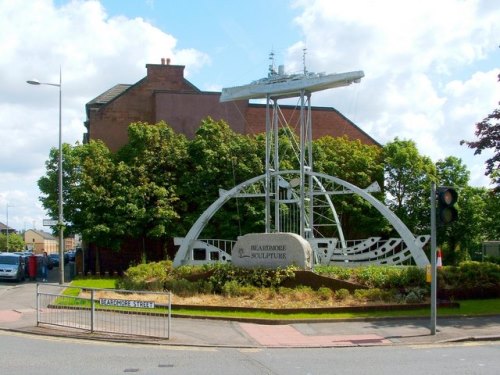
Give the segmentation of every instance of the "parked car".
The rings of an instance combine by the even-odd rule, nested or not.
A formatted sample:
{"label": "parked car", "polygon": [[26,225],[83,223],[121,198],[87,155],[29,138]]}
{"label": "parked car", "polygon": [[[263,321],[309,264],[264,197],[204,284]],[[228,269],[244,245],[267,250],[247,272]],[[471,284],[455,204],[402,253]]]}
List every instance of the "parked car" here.
{"label": "parked car", "polygon": [[17,281],[25,281],[25,262],[23,256],[18,254],[8,253],[0,253],[0,278],[5,279],[9,279]]}
{"label": "parked car", "polygon": [[76,255],[76,251],[74,250],[68,250],[70,251],[66,252],[69,261],[74,262],[75,260]]}
{"label": "parked car", "polygon": [[50,263],[51,262],[53,266],[54,267],[59,267],[60,260],[59,255],[58,253],[52,253],[48,255]]}

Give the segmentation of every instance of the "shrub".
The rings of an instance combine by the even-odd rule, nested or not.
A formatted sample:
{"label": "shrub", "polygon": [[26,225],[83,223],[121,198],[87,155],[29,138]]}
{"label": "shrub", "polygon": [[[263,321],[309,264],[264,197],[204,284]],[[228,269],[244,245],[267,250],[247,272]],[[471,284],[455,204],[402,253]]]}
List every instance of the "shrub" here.
{"label": "shrub", "polygon": [[315,297],[316,293],[311,287],[307,286],[299,286],[294,289],[293,290],[293,297],[296,301],[300,301],[309,300]]}
{"label": "shrub", "polygon": [[319,298],[324,301],[328,301],[328,300],[332,299],[333,293],[333,292],[330,288],[324,287],[320,287],[316,292]]}
{"label": "shrub", "polygon": [[212,294],[213,292],[212,284],[205,280],[200,280],[197,282],[198,286],[198,292],[201,294]]}
{"label": "shrub", "polygon": [[485,256],[484,259],[485,262],[487,262],[495,264],[500,265],[500,257],[490,256]]}
{"label": "shrub", "polygon": [[460,263],[458,266],[445,266],[438,270],[438,287],[441,292],[446,291],[445,298],[494,298],[500,296],[500,265],[486,262],[480,262],[468,261]]}
{"label": "shrub", "polygon": [[377,288],[373,288],[371,289],[358,289],[354,291],[354,296],[357,300],[368,301],[378,301],[387,302],[393,299],[394,295],[392,291],[384,290]]}
{"label": "shrub", "polygon": [[292,296],[294,292],[294,289],[292,288],[284,287],[280,287],[278,288],[277,289],[277,293],[282,296],[286,297],[287,296]]}
{"label": "shrub", "polygon": [[409,267],[403,267],[401,274],[399,278],[399,284],[394,283],[393,287],[400,288],[405,288],[405,289],[413,287],[418,287],[425,288],[427,287],[426,276],[426,269],[421,267],[411,266]]}
{"label": "shrub", "polygon": [[404,298],[404,302],[410,304],[423,302],[428,294],[428,290],[423,288],[412,288]]}
{"label": "shrub", "polygon": [[351,278],[353,269],[348,267],[335,266],[327,265],[319,265],[315,267],[315,272],[321,275],[327,276],[341,280],[348,280]]}
{"label": "shrub", "polygon": [[181,279],[177,280],[168,280],[165,284],[166,289],[177,295],[181,297],[190,297],[198,294],[199,290],[199,284],[201,283],[195,282],[191,282],[185,279]]}
{"label": "shrub", "polygon": [[341,301],[343,301],[350,297],[350,294],[349,290],[342,288],[335,291],[334,296],[335,299]]}
{"label": "shrub", "polygon": [[211,270],[211,275],[208,279],[212,286],[215,293],[222,293],[224,285],[228,282],[235,280],[241,285],[248,285],[260,288],[278,288],[284,281],[294,277],[294,267],[289,267],[285,269],[263,269],[259,268],[255,269],[238,268],[233,266],[230,264],[215,264]]}
{"label": "shrub", "polygon": [[247,298],[255,298],[259,293],[260,289],[254,286],[248,285],[244,286],[241,286],[240,288],[241,296],[243,296]]}
{"label": "shrub", "polygon": [[117,287],[121,289],[136,290],[163,290],[164,284],[169,277],[173,269],[171,261],[162,261],[158,262],[154,262],[146,264],[140,264],[135,266],[129,267],[122,278],[117,283]]}
{"label": "shrub", "polygon": [[228,281],[223,285],[222,290],[223,295],[230,297],[234,297],[241,296],[241,287],[239,283],[235,280],[230,280],[232,281]]}

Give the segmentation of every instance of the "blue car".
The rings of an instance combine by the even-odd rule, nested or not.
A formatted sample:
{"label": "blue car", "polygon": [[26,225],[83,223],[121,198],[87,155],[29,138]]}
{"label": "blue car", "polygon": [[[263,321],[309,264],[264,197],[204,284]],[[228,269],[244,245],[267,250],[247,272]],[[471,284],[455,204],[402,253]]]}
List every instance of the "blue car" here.
{"label": "blue car", "polygon": [[48,255],[50,261],[54,267],[59,267],[60,260],[59,259],[59,254],[57,253],[52,253]]}

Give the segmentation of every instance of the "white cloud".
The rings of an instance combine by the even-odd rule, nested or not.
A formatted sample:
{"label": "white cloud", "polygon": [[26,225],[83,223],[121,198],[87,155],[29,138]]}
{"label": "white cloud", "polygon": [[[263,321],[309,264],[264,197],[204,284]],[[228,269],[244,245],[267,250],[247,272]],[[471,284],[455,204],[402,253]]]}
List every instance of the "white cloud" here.
{"label": "white cloud", "polygon": [[[294,23],[304,37],[290,45],[284,56],[287,71],[302,71],[302,48],[307,47],[307,66],[310,71],[338,72],[363,69],[366,75],[359,85],[314,94],[312,105],[334,106],[378,141],[384,143],[397,137],[414,139],[422,153],[436,159],[450,155],[461,157],[471,170],[474,185],[487,185],[483,163],[488,155],[473,156],[473,151],[459,144],[460,139],[474,139],[474,125],[497,107],[500,99],[499,66],[500,7],[493,1],[424,0],[417,2],[351,0],[299,0],[294,2],[295,11],[300,12]],[[57,83],[61,66],[63,102],[62,109],[63,141],[73,144],[83,138],[84,104],[117,83],[133,83],[145,76],[145,64],[159,62],[162,57],[170,57],[173,64],[186,65],[186,77],[197,76],[209,65],[211,70],[201,80],[217,90],[221,89],[220,78],[228,71],[214,73],[216,67],[211,65],[213,56],[192,48],[178,49],[178,35],[172,36],[141,17],[110,16],[98,1],[72,1],[58,7],[51,0],[0,0],[0,43],[2,50],[0,57],[0,132],[0,219],[6,204],[11,205],[9,223],[18,229],[35,224],[38,228],[45,214],[38,201],[37,179],[44,174],[44,165],[50,149],[58,144],[58,93],[56,87],[27,85],[25,80],[37,78],[44,82]],[[233,59],[231,34],[248,47],[276,41],[251,40],[252,31],[224,27],[228,35],[210,34],[210,38],[228,38],[218,42],[228,53],[221,60]],[[238,61],[231,67],[236,71],[255,71],[255,62]],[[211,31],[203,24],[184,32]],[[225,26],[238,25],[236,19]],[[155,9],[161,4],[151,3]]]}
{"label": "white cloud", "polygon": [[[359,86],[352,91],[356,96],[355,114],[347,97],[353,94],[345,89],[329,91],[313,97],[313,104],[334,105],[382,144],[397,137],[415,140],[420,152],[436,161],[440,158],[453,155],[461,158],[471,168],[472,184],[486,186],[490,182],[484,176],[484,161],[488,155],[474,156],[472,150],[458,144],[461,139],[474,140],[475,124],[496,108],[500,99],[500,86],[497,81],[499,52],[498,45],[500,6],[491,6],[491,2],[446,0],[437,2],[431,0],[412,2],[383,0],[383,1],[300,0],[293,3],[302,13],[295,21],[303,31],[304,41],[289,48],[289,60],[300,61],[298,57],[301,49],[307,47],[307,63],[309,70],[331,72],[363,69],[366,75]],[[300,68],[295,62],[295,69]]]}
{"label": "white cloud", "polygon": [[[144,77],[146,63],[160,63],[161,57],[170,57],[174,63],[187,65],[186,74],[197,70],[210,61],[207,55],[193,49],[180,50],[176,48],[177,39],[140,18],[110,17],[98,1],[74,1],[57,8],[50,0],[17,1],[0,0],[0,12],[3,20],[0,24],[0,43],[2,50],[0,57],[0,77],[2,84],[0,95],[1,142],[0,153],[0,207],[13,206],[9,211],[9,225],[17,229],[30,228],[35,224],[39,229],[45,213],[38,201],[39,193],[36,182],[45,172],[44,162],[48,159],[49,148],[57,146],[58,132],[58,87],[27,85],[26,80],[36,78],[43,82],[59,83],[59,67],[62,67],[62,107],[63,141],[73,144],[81,140],[84,132],[85,104],[102,92],[118,83],[134,83]],[[6,221],[0,213],[0,221]]]}

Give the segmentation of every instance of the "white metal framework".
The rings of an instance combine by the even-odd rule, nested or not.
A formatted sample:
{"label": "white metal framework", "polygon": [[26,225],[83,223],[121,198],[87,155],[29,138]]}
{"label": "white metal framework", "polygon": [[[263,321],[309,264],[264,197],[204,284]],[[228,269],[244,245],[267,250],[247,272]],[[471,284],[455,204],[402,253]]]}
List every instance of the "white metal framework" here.
{"label": "white metal framework", "polygon": [[[324,192],[316,191],[311,196],[342,194],[355,193],[367,201],[385,217],[400,235],[402,239],[390,239],[381,244],[378,238],[371,238],[364,241],[359,241],[351,246],[337,247],[337,239],[325,238],[318,236],[309,239],[315,251],[317,262],[326,263],[333,261],[354,264],[372,263],[389,264],[400,264],[411,259],[419,266],[426,266],[429,262],[422,249],[430,237],[422,236],[415,238],[401,220],[383,204],[365,190],[338,178],[324,174],[310,171],[305,171],[306,177],[314,177],[322,182]],[[202,249],[205,242],[199,239],[200,234],[215,213],[227,202],[232,198],[257,198],[265,196],[265,184],[267,173],[248,180],[227,191],[221,191],[219,198],[208,207],[193,225],[184,238],[177,238],[175,242],[180,245],[174,260],[175,267],[185,264],[205,263],[212,260],[223,261],[230,261],[230,252],[231,246],[227,246],[222,250],[211,243],[210,250],[218,255],[202,259],[194,257],[193,249]],[[280,225],[287,225],[291,232],[299,217],[290,218],[289,223],[282,216],[291,208],[283,207],[280,213]],[[271,171],[269,177],[297,175],[301,172],[297,170]],[[325,248],[328,253],[321,252],[322,248],[319,244],[329,244]],[[296,206],[299,201],[287,202],[281,201],[282,204],[289,203]],[[320,234],[319,225],[311,232]],[[404,244],[404,248],[396,250],[396,246]]]}
{"label": "white metal framework", "polygon": [[[365,74],[361,71],[327,75],[310,73],[305,68],[302,74],[286,75],[281,65],[276,73],[273,59],[267,78],[256,81],[248,85],[222,89],[221,101],[266,98],[266,129],[265,174],[250,179],[227,191],[221,191],[219,197],[197,220],[184,238],[176,238],[175,243],[180,246],[174,260],[174,266],[219,261],[230,261],[231,242],[222,249],[209,242],[198,238],[213,215],[231,198],[265,198],[265,233],[280,232],[297,233],[311,243],[317,263],[339,262],[352,264],[375,263],[401,264],[411,260],[419,266],[424,266],[429,263],[422,249],[428,240],[428,236],[415,237],[394,213],[369,193],[378,190],[373,184],[365,190],[338,178],[321,173],[313,172],[311,101],[311,92],[348,85],[359,81]],[[383,241],[373,238],[352,243],[346,240],[331,197],[340,194],[356,194],[370,203],[391,223],[402,238]],[[298,129],[298,143],[295,148],[299,170],[280,170],[279,131],[290,125],[281,116],[278,99],[298,97],[300,109]]]}

